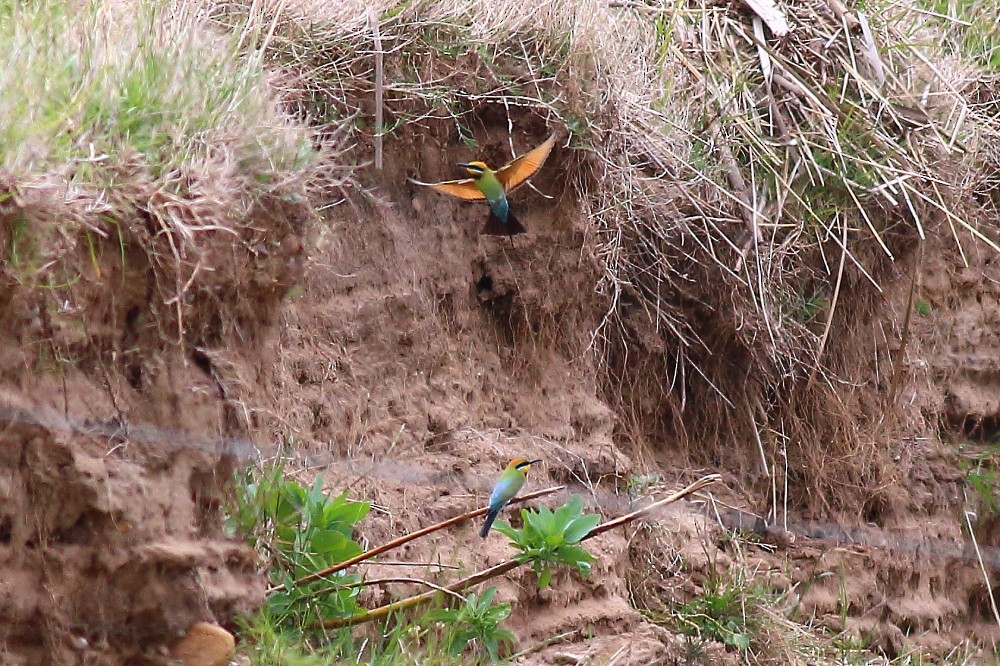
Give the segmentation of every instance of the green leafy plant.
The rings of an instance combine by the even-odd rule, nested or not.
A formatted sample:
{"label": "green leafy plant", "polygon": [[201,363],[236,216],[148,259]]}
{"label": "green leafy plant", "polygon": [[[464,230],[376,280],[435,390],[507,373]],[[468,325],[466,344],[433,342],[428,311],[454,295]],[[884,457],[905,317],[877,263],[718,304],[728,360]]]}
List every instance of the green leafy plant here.
{"label": "green leafy plant", "polygon": [[743,652],[749,650],[752,638],[760,631],[762,622],[757,609],[767,603],[766,592],[759,584],[747,582],[740,574],[724,581],[721,577],[713,576],[708,579],[701,595],[689,601],[675,612],[676,623],[680,633],[720,642],[730,648]]}
{"label": "green leafy plant", "polygon": [[601,521],[598,514],[583,514],[582,501],[576,495],[554,512],[543,506],[536,511],[522,509],[521,513],[524,523],[523,528],[517,529],[502,521],[498,522],[496,529],[511,539],[514,546],[521,551],[517,558],[520,562],[532,562],[534,571],[539,575],[539,587],[544,588],[550,583],[552,575],[552,565],[560,564],[572,567],[584,575],[588,575],[595,557],[577,544]]}
{"label": "green leafy plant", "polygon": [[1000,514],[1000,444],[996,440],[996,434],[985,433],[982,444],[961,445],[956,449],[958,466],[965,473],[965,481],[972,504],[971,508],[975,511],[977,521],[990,520]]}
{"label": "green leafy plant", "polygon": [[500,659],[499,652],[501,645],[514,643],[515,638],[512,633],[499,627],[500,623],[510,615],[511,609],[509,604],[493,604],[497,589],[492,587],[478,595],[474,593],[469,595],[462,606],[456,609],[440,609],[428,613],[427,620],[444,623],[447,627],[446,631],[445,644],[448,654],[455,656],[461,655],[472,641],[476,641],[494,662]]}
{"label": "green leafy plant", "polygon": [[660,473],[643,474],[631,475],[627,481],[626,490],[630,499],[635,500],[643,495],[654,485],[662,481]]}
{"label": "green leafy plant", "polygon": [[981,460],[974,466],[966,472],[966,481],[980,501],[982,512],[993,517],[1000,512],[1000,501],[998,501],[998,488],[1000,488],[1000,478],[995,467]]}
{"label": "green leafy plant", "polygon": [[227,522],[230,533],[239,534],[272,558],[271,582],[282,588],[268,596],[267,610],[280,624],[290,622],[299,627],[311,621],[345,616],[358,611],[356,600],[360,578],[354,574],[336,574],[306,585],[294,585],[295,579],[346,560],[362,552],[362,547],[351,538],[354,527],[370,510],[369,503],[347,500],[346,492],[333,498],[323,490],[322,477],[317,477],[312,486],[307,487],[285,477],[280,466],[265,473],[251,473],[238,487],[235,507]]}
{"label": "green leafy plant", "polygon": [[322,620],[345,618],[361,611],[355,599],[364,582],[358,574],[334,573],[312,582],[296,582],[310,575],[347,560],[363,552],[351,536],[354,528],[370,511],[369,503],[348,500],[345,492],[334,497],[324,491],[321,477],[308,486],[286,477],[282,468],[277,466],[267,470],[251,470],[237,479],[235,498],[225,523],[229,534],[241,536],[271,559],[271,588],[264,608],[242,622],[251,660],[255,666],[302,665],[343,662],[348,654],[354,662],[377,666],[394,666],[410,662],[414,655],[433,655],[433,660],[417,662],[440,666],[489,664],[498,661],[504,648],[515,641],[514,635],[499,626],[511,614],[510,604],[495,604],[496,589],[469,595],[457,608],[440,608],[419,616],[407,611],[395,614],[386,632],[359,645],[349,629],[320,630]]}

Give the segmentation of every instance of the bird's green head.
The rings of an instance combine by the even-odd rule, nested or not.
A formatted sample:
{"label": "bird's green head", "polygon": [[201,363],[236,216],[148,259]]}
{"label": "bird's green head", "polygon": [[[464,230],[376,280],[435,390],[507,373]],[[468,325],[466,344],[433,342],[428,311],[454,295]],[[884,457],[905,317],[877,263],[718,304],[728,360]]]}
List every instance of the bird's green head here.
{"label": "bird's green head", "polygon": [[467,163],[461,163],[457,164],[458,167],[463,169],[470,175],[474,177],[479,177],[486,173],[490,170],[486,163],[479,161],[475,161]]}
{"label": "bird's green head", "polygon": [[507,467],[508,470],[517,470],[526,475],[532,464],[541,463],[540,459],[531,460],[524,458],[516,458],[511,460]]}

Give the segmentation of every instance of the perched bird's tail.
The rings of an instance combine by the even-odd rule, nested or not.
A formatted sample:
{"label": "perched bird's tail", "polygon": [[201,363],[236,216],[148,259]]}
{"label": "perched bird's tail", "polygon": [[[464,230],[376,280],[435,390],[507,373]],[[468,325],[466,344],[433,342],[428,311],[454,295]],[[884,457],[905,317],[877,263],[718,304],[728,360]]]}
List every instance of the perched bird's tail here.
{"label": "perched bird's tail", "polygon": [[512,212],[508,212],[506,223],[497,216],[491,209],[486,223],[480,233],[484,235],[507,236],[513,236],[519,234],[526,233],[526,230]]}
{"label": "perched bird's tail", "polygon": [[487,514],[486,519],[480,534],[481,538],[485,539],[487,537],[492,525],[499,514],[501,509],[495,509],[497,510],[491,509]]}

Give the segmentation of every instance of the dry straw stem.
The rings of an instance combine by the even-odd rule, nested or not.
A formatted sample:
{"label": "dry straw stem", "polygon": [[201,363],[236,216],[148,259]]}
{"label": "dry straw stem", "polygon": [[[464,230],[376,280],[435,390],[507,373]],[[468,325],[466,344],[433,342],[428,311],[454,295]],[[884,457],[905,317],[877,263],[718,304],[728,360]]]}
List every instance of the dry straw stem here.
{"label": "dry straw stem", "polygon": [[[721,480],[721,474],[712,474],[701,478],[680,490],[643,508],[597,526],[582,539],[587,540],[615,528],[632,522]],[[433,599],[439,592],[435,590],[406,598],[350,617],[328,620],[321,623],[324,629],[333,629],[365,623],[386,617],[390,613],[410,609]],[[505,574],[526,563],[518,560],[509,560],[446,586],[443,590],[452,593],[457,593],[491,579]]]}
{"label": "dry straw stem", "polygon": [[990,600],[991,611],[998,627],[1000,627],[1000,611],[998,609],[991,581],[983,560],[982,554],[975,534],[975,529],[970,518],[975,513],[965,510],[964,516],[970,538],[974,548],[979,566],[984,578],[985,587]]}
{"label": "dry straw stem", "polygon": [[[474,511],[468,512],[405,535],[362,553],[354,557],[320,571],[305,576],[293,582],[292,586],[300,586],[320,579],[399,547],[409,542],[435,532],[467,521],[488,513],[488,507],[483,507]],[[566,486],[557,486],[528,493],[512,500],[511,504],[521,503],[552,494],[564,489]],[[281,590],[284,586],[275,586],[267,590],[267,594],[272,594]]]}

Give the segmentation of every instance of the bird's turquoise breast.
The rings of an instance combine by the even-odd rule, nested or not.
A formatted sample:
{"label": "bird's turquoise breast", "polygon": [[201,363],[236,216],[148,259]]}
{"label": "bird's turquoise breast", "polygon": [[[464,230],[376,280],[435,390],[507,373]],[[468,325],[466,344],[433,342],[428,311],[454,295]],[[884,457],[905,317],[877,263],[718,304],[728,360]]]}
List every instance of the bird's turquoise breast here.
{"label": "bird's turquoise breast", "polygon": [[524,484],[524,477],[519,475],[516,477],[501,479],[495,486],[491,494],[489,505],[490,509],[497,509],[513,498]]}

